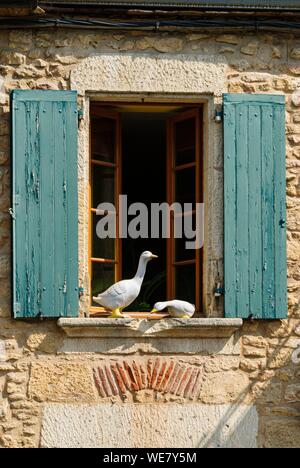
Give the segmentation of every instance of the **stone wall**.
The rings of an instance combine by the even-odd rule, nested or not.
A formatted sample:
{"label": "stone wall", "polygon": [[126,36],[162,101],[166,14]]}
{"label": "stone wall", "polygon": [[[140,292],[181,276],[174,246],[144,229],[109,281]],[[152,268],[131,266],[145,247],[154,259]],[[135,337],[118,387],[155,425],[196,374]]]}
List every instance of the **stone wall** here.
{"label": "stone wall", "polygon": [[[300,440],[300,369],[297,349],[300,345],[300,169],[300,38],[286,35],[182,34],[104,33],[76,31],[26,31],[0,31],[0,274],[1,282],[0,305],[0,447],[74,446],[169,446],[224,446],[297,447]],[[112,83],[116,83],[122,92],[133,93],[147,91],[166,93],[213,95],[206,123],[213,127],[214,106],[219,104],[222,91],[243,92],[285,93],[287,103],[287,195],[288,217],[288,286],[289,320],[268,323],[246,323],[241,331],[230,338],[183,338],[174,346],[174,339],[154,338],[132,340],[69,338],[51,321],[16,322],[11,319],[10,276],[10,216],[9,93],[11,89],[78,89],[80,102],[88,111],[87,91],[115,92]],[[217,221],[210,223],[211,236],[207,273],[206,298],[208,315],[222,312],[222,305],[215,304],[211,294],[216,269],[222,268],[222,226]],[[80,258],[86,258],[86,194],[84,190],[87,175],[86,156],[88,117],[87,112],[80,128],[79,167],[80,210],[83,220],[80,225]],[[209,147],[214,157],[209,159],[210,195],[208,201],[210,207],[217,205],[222,220],[222,200],[215,193],[222,194],[222,171],[221,132],[219,126]],[[160,69],[180,70],[186,84],[167,76],[155,84],[154,78],[145,84],[143,77],[137,76],[141,69],[130,73],[121,64],[132,63],[168,63]],[[86,284],[86,260],[80,267],[81,283]],[[107,56],[112,57],[108,70],[101,69],[101,65]],[[82,300],[82,311],[86,308],[87,299]],[[153,65],[153,77],[159,65]]]}

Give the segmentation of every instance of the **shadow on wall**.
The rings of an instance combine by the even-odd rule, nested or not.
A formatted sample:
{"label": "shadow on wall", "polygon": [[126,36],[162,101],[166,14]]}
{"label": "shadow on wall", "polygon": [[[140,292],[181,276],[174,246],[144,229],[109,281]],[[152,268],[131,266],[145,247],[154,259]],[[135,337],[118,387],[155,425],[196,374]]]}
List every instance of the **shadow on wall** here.
{"label": "shadow on wall", "polygon": [[[84,401],[78,397],[76,406],[71,404],[70,393],[67,397],[68,403],[58,404],[53,396],[53,388],[50,396],[44,395],[45,402],[42,437],[43,446],[55,446],[57,436],[68,446],[75,446],[128,447],[178,447],[177,443],[189,447],[298,447],[300,434],[299,365],[293,362],[291,357],[299,341],[292,321],[245,324],[242,336],[237,334],[229,339],[126,339],[126,345],[118,339],[66,339],[59,353],[67,354],[69,362],[74,362],[79,353],[95,353],[90,364],[95,369],[103,368],[103,377],[111,392],[100,395],[92,405],[83,405]],[[115,394],[111,390],[109,366],[118,366],[119,361],[132,380],[122,394],[117,381]],[[204,370],[195,398],[185,398],[184,372],[189,372],[191,377],[194,368]],[[162,383],[167,372],[167,364],[173,361],[183,370],[174,391],[164,391]],[[139,387],[135,367],[140,369],[151,360],[151,385]],[[86,421],[88,439],[78,439],[73,430],[71,438],[68,427],[82,424]],[[89,424],[91,417],[96,427],[109,427],[114,427],[112,433],[95,431]],[[62,423],[66,418],[69,422],[64,438]]]}
{"label": "shadow on wall", "polygon": [[[245,428],[244,419],[245,415],[240,410],[241,406],[251,404],[256,406],[259,418],[259,429],[257,437],[257,446],[268,448],[298,448],[300,437],[300,364],[297,351],[300,346],[300,339],[295,332],[299,335],[299,323],[294,327],[290,327],[290,321],[275,322],[267,324],[260,323],[255,334],[251,334],[251,325],[247,326],[243,339],[241,369],[249,373],[250,383],[247,392],[241,393],[223,415],[214,431],[200,439],[197,447],[224,447],[224,428],[228,428],[228,434],[229,440],[235,433],[243,435]],[[245,429],[250,433],[256,429],[248,420]],[[242,437],[238,446],[243,448],[243,440],[248,440]],[[264,339],[265,335],[270,339]]]}

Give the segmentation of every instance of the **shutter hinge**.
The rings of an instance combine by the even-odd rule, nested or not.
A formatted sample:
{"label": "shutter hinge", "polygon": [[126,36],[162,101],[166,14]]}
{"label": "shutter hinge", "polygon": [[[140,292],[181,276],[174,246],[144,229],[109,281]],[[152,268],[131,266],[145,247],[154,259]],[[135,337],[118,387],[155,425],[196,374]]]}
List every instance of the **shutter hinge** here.
{"label": "shutter hinge", "polygon": [[84,113],[82,108],[78,108],[77,112],[78,118],[78,122],[80,123],[83,119],[84,117]]}
{"label": "shutter hinge", "polygon": [[67,283],[65,278],[63,288],[63,294],[66,294],[67,292]]}
{"label": "shutter hinge", "polygon": [[21,304],[17,302],[15,302],[13,306],[15,313],[20,313],[21,311]]}
{"label": "shutter hinge", "polygon": [[8,212],[11,216],[14,221],[16,219],[15,212],[13,209],[14,208],[9,208]]}
{"label": "shutter hinge", "polygon": [[225,290],[224,289],[221,285],[221,283],[217,283],[217,285],[214,291],[214,296],[216,297],[220,297],[224,294]]}
{"label": "shutter hinge", "polygon": [[221,123],[223,120],[223,111],[221,110],[216,110],[215,114],[214,119],[216,123]]}
{"label": "shutter hinge", "polygon": [[249,322],[252,323],[255,321],[255,317],[254,314],[251,313],[248,317]]}
{"label": "shutter hinge", "polygon": [[[16,214],[14,208],[10,207],[8,211],[14,221],[16,218]],[[15,195],[14,198],[13,205],[16,206],[20,204],[20,195]]]}
{"label": "shutter hinge", "polygon": [[85,291],[83,287],[78,287],[78,295],[80,299],[84,294],[84,290]]}

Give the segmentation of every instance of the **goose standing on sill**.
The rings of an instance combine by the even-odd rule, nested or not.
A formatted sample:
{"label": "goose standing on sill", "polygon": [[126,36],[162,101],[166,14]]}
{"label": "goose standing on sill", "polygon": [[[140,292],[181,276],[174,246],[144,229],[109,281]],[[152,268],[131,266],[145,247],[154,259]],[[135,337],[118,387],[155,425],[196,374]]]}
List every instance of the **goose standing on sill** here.
{"label": "goose standing on sill", "polygon": [[132,279],[119,281],[97,296],[92,299],[105,308],[110,310],[111,312],[110,318],[119,318],[124,317],[120,311],[131,304],[139,295],[145,274],[148,262],[157,256],[148,251],[146,251],[141,254],[136,275]]}

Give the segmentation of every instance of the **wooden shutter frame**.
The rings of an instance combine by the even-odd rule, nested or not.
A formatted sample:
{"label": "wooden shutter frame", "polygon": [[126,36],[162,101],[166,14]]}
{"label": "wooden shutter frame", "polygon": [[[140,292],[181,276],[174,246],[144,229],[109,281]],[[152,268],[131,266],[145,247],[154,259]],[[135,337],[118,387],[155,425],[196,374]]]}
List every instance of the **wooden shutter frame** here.
{"label": "wooden shutter frame", "polygon": [[[78,124],[77,91],[12,90],[11,94],[12,140],[12,229],[13,236],[12,249],[12,276],[13,314],[15,318],[56,317],[77,317],[79,303],[78,298],[78,202],[77,185],[78,181],[77,174],[77,130]],[[58,198],[58,203],[63,204],[65,208],[65,222],[66,230],[65,249],[67,261],[64,267],[64,280],[59,289],[60,299],[56,293],[56,287],[53,283],[53,307],[44,313],[42,305],[43,301],[42,296],[46,292],[47,286],[41,284],[41,267],[38,272],[33,271],[32,275],[38,275],[39,290],[38,294],[40,298],[36,301],[30,310],[19,301],[23,293],[17,292],[18,286],[17,274],[18,270],[18,242],[21,242],[16,231],[16,216],[19,216],[18,209],[20,197],[17,192],[18,188],[17,181],[18,145],[26,145],[25,132],[31,132],[33,128],[27,129],[24,125],[24,135],[17,134],[17,113],[22,105],[31,105],[28,103],[35,103],[39,104],[46,103],[61,103],[62,107],[59,111],[65,120],[64,128],[59,128],[65,137],[63,150],[65,157],[65,182],[61,188],[64,192],[63,201]],[[41,233],[41,200],[43,187],[37,181],[38,201],[40,213],[36,220]],[[51,137],[55,131],[55,118],[49,121],[49,143],[55,145],[56,139]],[[36,144],[40,145],[41,133],[40,128],[42,117],[36,123]],[[41,170],[39,147],[34,154],[38,157],[39,171]],[[45,139],[48,132],[44,132],[43,138]],[[34,249],[38,256],[42,253]],[[39,311],[37,305],[38,301],[40,304]],[[52,157],[55,158],[55,148]],[[54,267],[54,279],[56,271]]]}
{"label": "wooden shutter frame", "polygon": [[[285,160],[285,96],[275,95],[224,94],[224,258],[225,294],[225,317],[276,319],[287,317],[286,232],[285,221],[286,217]],[[257,251],[250,257],[246,250],[249,245],[257,245]],[[249,184],[256,190],[256,194],[248,193]],[[258,228],[254,222],[261,219],[261,224]],[[261,176],[261,182],[258,186],[257,173]],[[243,187],[248,198],[241,196]],[[247,109],[247,120],[243,113],[243,109]],[[274,211],[274,217],[268,218],[269,213]],[[254,225],[249,226],[249,215]],[[250,132],[252,141],[248,148]],[[247,162],[248,173],[244,170]],[[242,137],[236,136],[239,130]],[[260,202],[262,207],[259,212]]]}

